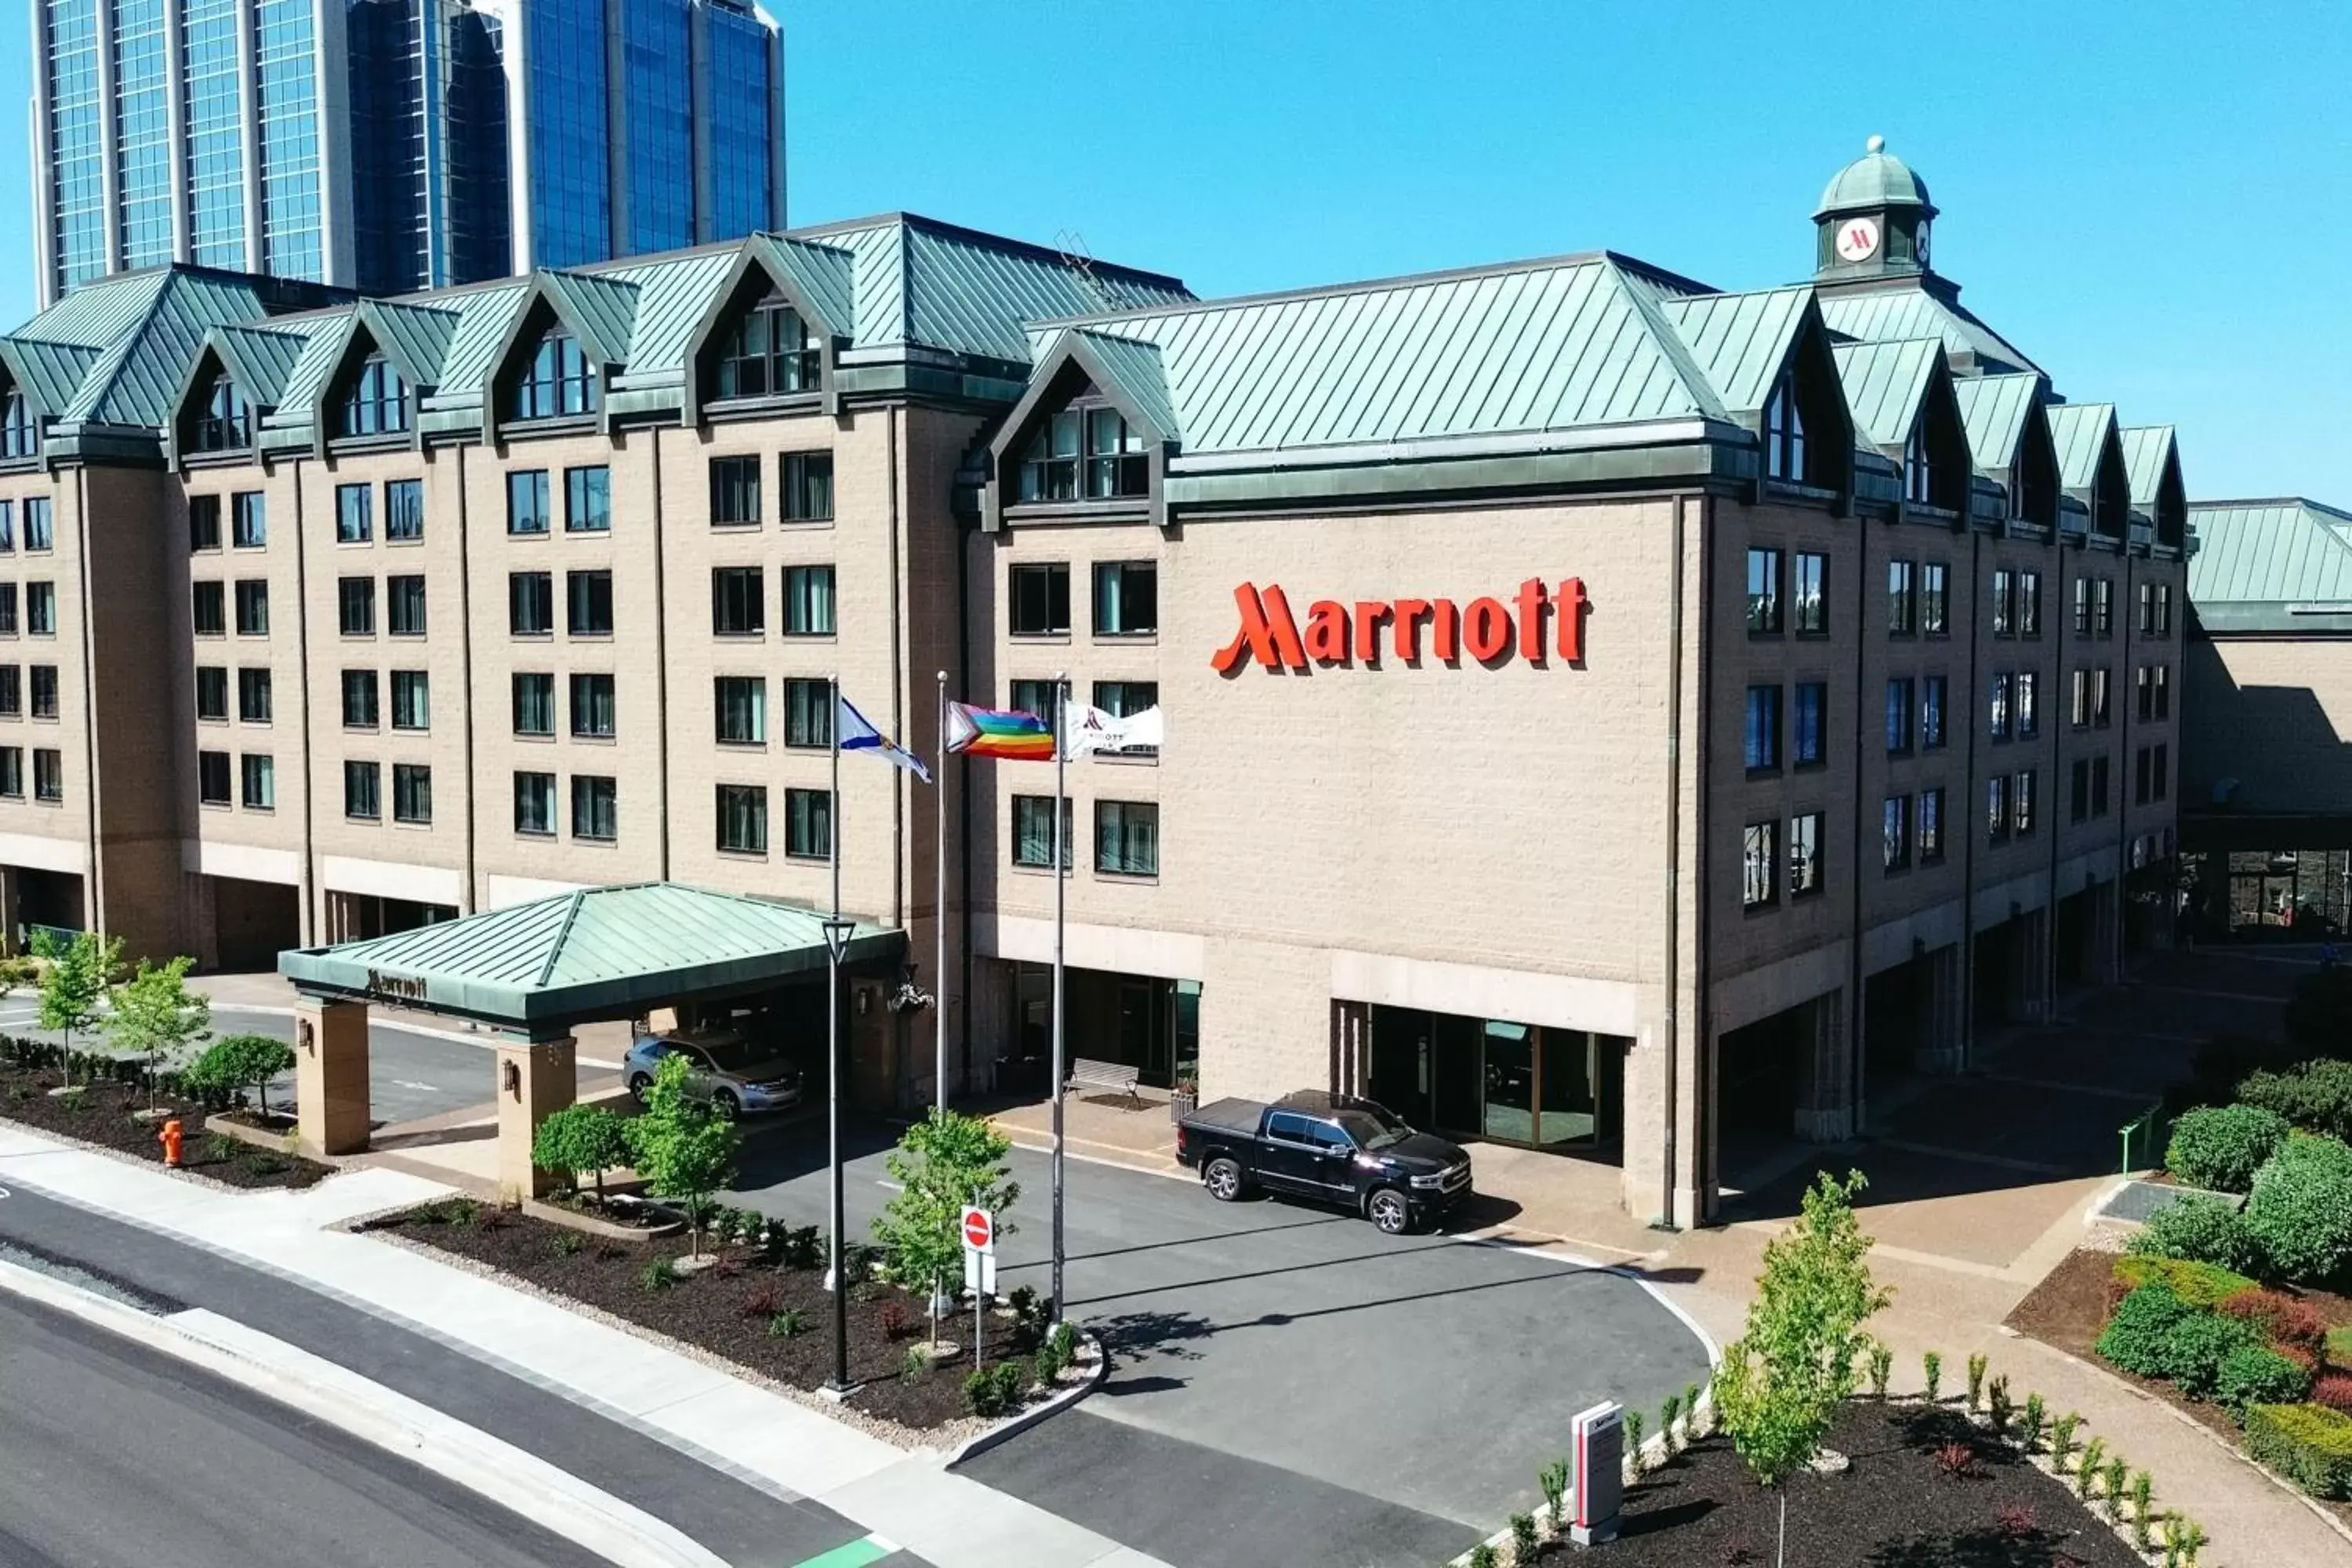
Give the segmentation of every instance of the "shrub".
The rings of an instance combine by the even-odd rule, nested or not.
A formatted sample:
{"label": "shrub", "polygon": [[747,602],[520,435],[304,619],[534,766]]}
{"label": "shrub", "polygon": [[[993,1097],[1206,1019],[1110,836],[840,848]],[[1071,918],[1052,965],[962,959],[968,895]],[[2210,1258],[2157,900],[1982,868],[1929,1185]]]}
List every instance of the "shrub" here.
{"label": "shrub", "polygon": [[783,1266],[802,1270],[814,1269],[819,1266],[824,1252],[819,1228],[813,1225],[790,1229],[785,1233],[781,1258]]}
{"label": "shrub", "polygon": [[284,1041],[258,1034],[236,1034],[215,1040],[183,1073],[183,1082],[200,1092],[231,1093],[252,1088],[258,1095],[262,1111],[267,1114],[267,1084],[294,1068],[296,1060],[292,1047]]}
{"label": "shrub", "polygon": [[746,1319],[756,1320],[770,1318],[782,1309],[782,1292],[772,1287],[762,1287],[752,1290],[744,1297],[738,1308],[739,1314]]}
{"label": "shrub", "polygon": [[1938,1352],[1929,1351],[1923,1353],[1923,1372],[1926,1400],[1931,1404],[1938,1403],[1942,1359]]}
{"label": "shrub", "polygon": [[539,1127],[532,1138],[532,1164],[559,1177],[567,1187],[576,1188],[578,1177],[583,1172],[593,1173],[600,1204],[604,1196],[603,1173],[608,1168],[625,1164],[629,1156],[625,1121],[612,1111],[595,1104],[575,1103],[552,1113]]}
{"label": "shrub", "polygon": [[558,1233],[553,1241],[553,1249],[557,1256],[568,1258],[578,1254],[584,1247],[585,1239],[578,1231],[563,1230]]}
{"label": "shrub", "polygon": [[1514,1564],[1532,1564],[1536,1562],[1538,1546],[1536,1524],[1531,1515],[1523,1512],[1511,1514],[1508,1521],[1513,1551]]}
{"label": "shrub", "polygon": [[2289,1125],[2285,1118],[2263,1105],[2242,1103],[2188,1111],[2176,1121],[2166,1155],[2166,1166],[2174,1175],[2191,1185],[2235,1193],[2248,1192],[2255,1172],[2285,1138]]}
{"label": "shrub", "polygon": [[1702,1436],[1699,1398],[1700,1385],[1694,1382],[1685,1384],[1682,1397],[1686,1433],[1693,1441]]}
{"label": "shrub", "polygon": [[903,1336],[909,1325],[910,1316],[905,1303],[895,1300],[884,1302],[878,1313],[880,1324],[887,1338],[895,1339]]}
{"label": "shrub", "polygon": [[1892,1349],[1884,1343],[1874,1342],[1868,1353],[1869,1380],[1874,1396],[1882,1400],[1886,1399],[1890,1382],[1893,1355]]}
{"label": "shrub", "polygon": [[2095,1479],[2103,1467],[2106,1443],[2103,1437],[2095,1436],[2086,1443],[2075,1478],[2075,1489],[2078,1497],[2087,1500],[2091,1496]]}
{"label": "shrub", "polygon": [[2252,1073],[2239,1086],[2238,1100],[2249,1105],[2269,1110],[2301,1129],[2342,1139],[2352,1135],[2352,1062],[2323,1058],[2305,1062],[2283,1070],[2264,1070]]}
{"label": "shrub", "polygon": [[1995,1528],[2000,1535],[2011,1540],[2030,1541],[2041,1532],[2037,1513],[2030,1505],[2015,1502],[2008,1502],[2001,1505],[1996,1514]]}
{"label": "shrub", "polygon": [[1570,1471],[1569,1462],[1565,1458],[1549,1462],[1538,1469],[1539,1489],[1544,1499],[1548,1517],[1553,1521],[1554,1529],[1564,1531],[1567,1523],[1563,1510]]}
{"label": "shrub", "polygon": [[901,1382],[910,1384],[921,1381],[930,1370],[930,1362],[925,1347],[919,1344],[908,1347],[902,1360],[899,1376]]}
{"label": "shrub", "polygon": [[1966,1409],[1973,1413],[1980,1407],[1985,1377],[1989,1363],[1987,1357],[1980,1353],[1972,1353],[1968,1358],[1966,1365],[1967,1385]]}
{"label": "shrub", "polygon": [[1066,1366],[1075,1362],[1077,1349],[1077,1331],[1073,1324],[1064,1322],[1054,1327],[1046,1340]]}
{"label": "shrub", "polygon": [[2172,1199],[2151,1214],[2144,1228],[2131,1238],[2130,1250],[2135,1254],[2204,1263],[2237,1272],[2259,1268],[2261,1252],[2240,1208],[2223,1199],[2205,1194],[2188,1194]]}
{"label": "shrub", "polygon": [[2024,1452],[2030,1456],[2036,1451],[2047,1425],[2047,1405],[2041,1394],[2030,1394],[2025,1404],[2020,1426],[2020,1436]]}
{"label": "shrub", "polygon": [[2289,1139],[2256,1175],[2245,1213],[2246,1224],[2273,1275],[2297,1282],[2323,1279],[2334,1274],[2352,1255],[2352,1148],[2335,1139],[2300,1136]]}
{"label": "shrub", "polygon": [[2144,1554],[2148,1551],[2152,1478],[2149,1472],[2144,1469],[2134,1474],[2130,1485],[2130,1495],[2133,1504],[2132,1523],[2135,1547]]}
{"label": "shrub", "polygon": [[2084,1418],[2077,1413],[2070,1412],[2056,1420],[2053,1427],[2051,1450],[2053,1459],[2053,1468],[2063,1475],[2074,1448],[2074,1435]]}
{"label": "shrub", "polygon": [[2110,1455],[2104,1467],[2103,1489],[2110,1519],[2119,1523],[2122,1520],[2126,1481],[2128,1471],[2127,1462],[2119,1455]]}
{"label": "shrub", "polygon": [[2013,1412],[2007,1374],[1992,1377],[1988,1393],[1989,1417],[1992,1429],[1997,1436],[2007,1436],[2011,1426]]}
{"label": "shrub", "polygon": [[991,1372],[997,1384],[1001,1408],[1009,1411],[1019,1406],[1026,1385],[1027,1369],[1021,1362],[1006,1361],[998,1363]]}
{"label": "shrub", "polygon": [[1623,1413],[1622,1425],[1625,1453],[1637,1475],[1644,1466],[1642,1451],[1643,1419],[1642,1412],[1629,1409]]}
{"label": "shrub", "polygon": [[625,1123],[630,1162],[655,1196],[681,1203],[686,1211],[690,1248],[698,1258],[702,1225],[711,1194],[731,1178],[740,1133],[738,1127],[707,1104],[688,1098],[688,1060],[681,1054],[664,1057],[645,1099],[644,1112]]}
{"label": "shrub", "polygon": [[2118,1296],[2153,1282],[2164,1282],[2189,1308],[2211,1308],[2231,1295],[2258,1288],[2255,1281],[2243,1275],[2210,1264],[2161,1257],[2128,1256],[2118,1258],[2113,1267],[2114,1280],[2121,1287]]}
{"label": "shrub", "polygon": [[656,1259],[645,1265],[639,1273],[639,1282],[646,1290],[657,1292],[668,1289],[675,1286],[680,1278],[672,1260],[665,1258]]}
{"label": "shrub", "polygon": [[1034,1375],[1038,1385],[1050,1387],[1059,1376],[1064,1365],[1049,1343],[1040,1347],[1032,1359]]}
{"label": "shrub", "polygon": [[1663,1404],[1660,1415],[1659,1429],[1670,1451],[1673,1447],[1675,1438],[1675,1426],[1681,1409],[1680,1395],[1669,1395]]}
{"label": "shrub", "polygon": [[1468,1568],[1498,1568],[1499,1559],[1495,1548],[1483,1541],[1473,1548],[1467,1559]]}
{"label": "shrub", "polygon": [[786,1308],[772,1315],[769,1320],[767,1331],[770,1337],[788,1340],[796,1338],[806,1332],[808,1327],[806,1311],[798,1308]]}
{"label": "shrub", "polygon": [[2259,1348],[2257,1332],[2241,1321],[2212,1312],[2199,1311],[2187,1314],[2172,1329],[2167,1347],[2168,1366],[2165,1374],[2190,1398],[2202,1399],[2213,1395],[2219,1388],[2223,1363],[2234,1350]]}
{"label": "shrub", "polygon": [[2337,1500],[2352,1499],[2352,1414],[2313,1405],[2255,1405],[2246,1413],[2247,1452],[2258,1462],[2287,1477],[2315,1497]]}
{"label": "shrub", "polygon": [[1943,1444],[1936,1450],[1935,1460],[1940,1473],[1948,1479],[1962,1479],[1974,1475],[1978,1455],[1969,1444],[1955,1441]]}
{"label": "shrub", "polygon": [[974,1370],[965,1377],[962,1391],[964,1403],[969,1414],[984,1418],[993,1418],[1003,1414],[1003,1405],[999,1383],[990,1370]]}
{"label": "shrub", "polygon": [[2145,1377],[2168,1376],[2173,1362],[2170,1346],[2174,1331],[2192,1311],[2168,1285],[2150,1282],[2129,1292],[2095,1342],[2096,1352],[2115,1365]]}
{"label": "shrub", "polygon": [[2216,1388],[2219,1403],[2242,1413],[2249,1405],[2293,1404],[2306,1398],[2313,1379],[2308,1372],[2277,1352],[2260,1345],[2247,1344],[2232,1348],[2222,1358],[2219,1367]]}
{"label": "shrub", "polygon": [[2330,1372],[2320,1375],[2314,1380],[2308,1397],[2313,1404],[2352,1414],[2352,1373]]}
{"label": "shrub", "polygon": [[2273,1290],[2252,1290],[2229,1297],[2218,1305],[2222,1313],[2253,1323],[2277,1349],[2292,1347],[2315,1358],[2326,1349],[2328,1331],[2325,1321],[2308,1306],[2290,1296]]}

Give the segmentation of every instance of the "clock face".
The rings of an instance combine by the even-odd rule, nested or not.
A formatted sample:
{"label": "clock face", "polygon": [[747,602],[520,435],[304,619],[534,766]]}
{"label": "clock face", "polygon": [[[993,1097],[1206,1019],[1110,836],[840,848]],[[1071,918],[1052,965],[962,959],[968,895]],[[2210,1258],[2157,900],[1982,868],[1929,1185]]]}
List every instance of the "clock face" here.
{"label": "clock face", "polygon": [[1862,262],[1877,254],[1882,238],[1877,220],[1865,216],[1850,218],[1841,224],[1836,236],[1836,250],[1841,258],[1849,262]]}

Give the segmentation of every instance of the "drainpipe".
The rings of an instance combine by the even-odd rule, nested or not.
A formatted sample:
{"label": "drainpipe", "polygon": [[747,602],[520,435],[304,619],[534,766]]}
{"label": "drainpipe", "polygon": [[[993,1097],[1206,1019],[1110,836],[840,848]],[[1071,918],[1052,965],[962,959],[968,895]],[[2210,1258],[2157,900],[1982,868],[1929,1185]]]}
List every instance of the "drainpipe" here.
{"label": "drainpipe", "polygon": [[646,432],[651,447],[653,507],[652,511],[653,541],[652,563],[655,612],[655,668],[656,712],[660,715],[656,732],[657,752],[656,780],[657,830],[657,879],[668,881],[671,868],[670,769],[670,726],[673,713],[667,700],[667,622],[662,430],[649,426]]}
{"label": "drainpipe", "polygon": [[[2126,880],[2131,868],[2128,851],[2133,798],[2126,796],[2118,764],[2116,884],[2112,900],[2113,924],[2109,958],[2113,974],[2120,981],[2123,973]],[[2135,670],[2130,645],[2137,613],[2129,536],[2130,522],[2127,514],[2121,560],[2118,618],[2125,627],[2117,641],[2122,652],[2116,674]],[[2119,701],[2117,763],[2132,756],[2131,739],[2134,714],[2132,703]],[[2121,685],[2120,680],[2111,679],[2110,692]],[[2137,679],[2129,695],[2137,701]]]}
{"label": "drainpipe", "polygon": [[[1856,742],[1854,769],[1857,790],[1852,862],[1853,873],[1849,923],[1848,1061],[1853,1088],[1850,1097],[1853,1115],[1859,1120],[1864,1052],[1864,872],[1870,837],[1866,794],[1861,789],[1872,736],[1883,734],[1883,693],[1879,725],[1867,727],[1862,715],[1873,711],[1868,703],[1868,650],[1873,642],[1866,631],[1872,574],[1869,549],[1869,518],[1857,507],[1853,513],[1857,531],[1860,561],[1854,623],[1857,636],[1854,703]],[[1898,526],[1901,515],[1899,507],[1888,526]],[[1882,787],[1882,837],[1884,791]]]}
{"label": "drainpipe", "polygon": [[[2073,618],[2073,599],[2066,571],[2067,547],[2063,530],[2063,503],[2053,521],[2058,604],[2055,624],[2053,685],[2068,697],[2069,717],[2054,731],[2052,755],[2053,785],[2049,859],[2045,894],[2045,931],[2037,960],[2036,991],[2043,1011],[2039,1022],[2046,1026],[2054,1020],[2056,927],[2058,899],[2056,876],[2061,852],[2061,841],[2067,823],[2055,809],[2061,789],[2070,787],[2069,776],[2058,771],[2066,764],[2058,737],[2071,731],[2073,690],[2066,658],[2067,640]],[[2085,518],[2085,540],[2091,524]]]}
{"label": "drainpipe", "polygon": [[307,588],[308,583],[302,459],[298,457],[289,464],[294,500],[294,539],[297,590],[295,605],[298,659],[298,692],[302,766],[302,847],[299,887],[303,916],[300,935],[306,946],[315,943],[321,913],[315,842],[314,799],[316,788],[310,732],[310,664],[308,643]]}
{"label": "drainpipe", "polygon": [[[901,569],[900,440],[900,409],[895,404],[885,411],[888,461],[888,560],[891,585],[890,686],[892,739],[902,743],[907,733],[905,693],[903,689],[904,640],[907,625],[905,579]],[[906,922],[906,812],[911,775],[894,768],[892,831],[893,840],[891,910],[893,926],[902,928]],[[905,1015],[899,1015],[903,1037]]]}
{"label": "drainpipe", "polygon": [[[959,757],[957,797],[962,903],[961,921],[961,993],[965,1009],[961,1038],[961,1089],[968,1095],[972,1089],[973,997],[972,905],[973,835],[970,763]],[[956,625],[955,673],[959,689],[970,700],[971,631],[970,575],[971,534],[954,512],[951,480],[949,522],[956,556]],[[938,787],[947,787],[944,770]]]}
{"label": "drainpipe", "polygon": [[462,916],[475,912],[480,902],[477,859],[478,784],[477,779],[475,738],[477,700],[472,670],[473,633],[469,612],[471,572],[468,481],[467,458],[471,445],[460,442],[450,447],[455,458],[462,635],[459,645],[464,719],[463,728],[466,792],[464,816],[464,879]]}
{"label": "drainpipe", "polygon": [[107,933],[104,898],[103,852],[100,832],[100,782],[95,759],[95,684],[97,677],[92,616],[93,593],[89,560],[89,492],[86,464],[76,464],[74,475],[81,624],[86,822],[89,840],[89,874],[84,891],[84,918],[89,929],[102,939]]}
{"label": "drainpipe", "polygon": [[[1970,627],[1966,665],[1969,683],[1966,699],[1959,706],[1965,715],[1967,742],[1963,756],[1963,795],[1959,821],[1964,825],[1961,929],[1958,963],[1958,1034],[1952,1056],[1953,1072],[1965,1071],[1973,1056],[1974,984],[1974,902],[1977,888],[1978,830],[1987,826],[1973,814],[1982,807],[1984,797],[1975,795],[1980,736],[1974,724],[1974,697],[1983,685],[1982,652],[1985,614],[1977,595],[1985,582],[1981,535],[1971,516],[1966,519],[1969,532],[1969,587]],[[2014,697],[2012,692],[2012,731],[2014,724]]]}
{"label": "drainpipe", "polygon": [[1664,1172],[1660,1215],[1653,1228],[1676,1230],[1675,1189],[1678,1172],[1678,1059],[1683,1034],[1676,1006],[1679,984],[1679,888],[1682,683],[1686,500],[1678,495],[1675,500],[1670,568],[1665,758],[1666,802],[1664,830],[1664,1005],[1661,1023],[1664,1095]]}

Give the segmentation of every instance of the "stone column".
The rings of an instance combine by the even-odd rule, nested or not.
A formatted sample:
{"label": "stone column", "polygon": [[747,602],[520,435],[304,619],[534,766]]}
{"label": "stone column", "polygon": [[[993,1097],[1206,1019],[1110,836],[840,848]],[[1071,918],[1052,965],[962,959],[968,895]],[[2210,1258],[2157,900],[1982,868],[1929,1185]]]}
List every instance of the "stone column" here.
{"label": "stone column", "polygon": [[1795,1119],[1795,1135],[1802,1140],[1814,1142],[1839,1142],[1853,1135],[1854,1099],[1851,1056],[1846,1042],[1847,993],[1842,988],[1802,1005],[1808,1016],[1801,1025],[1805,1068]]}
{"label": "stone column", "polygon": [[552,1182],[550,1174],[534,1167],[530,1152],[537,1129],[550,1115],[572,1104],[576,1094],[575,1041],[569,1036],[549,1042],[500,1041],[497,1047],[498,1181],[501,1201],[512,1203],[543,1194]]}
{"label": "stone column", "polygon": [[369,1005],[364,1003],[301,997],[297,1002],[295,1046],[299,1152],[310,1158],[362,1152],[369,1147],[372,1118],[369,1051]]}
{"label": "stone column", "polygon": [[1950,1074],[1961,1071],[1966,1063],[1967,1047],[1960,945],[1954,943],[1931,952],[1923,960],[1922,1026],[1916,1056],[1917,1069],[1926,1074]]}
{"label": "stone column", "polygon": [[2009,1014],[2011,1022],[2032,1025],[2046,1024],[2052,1016],[2054,984],[2053,911],[2046,907],[2021,914],[2009,922],[2012,930],[2012,980]]}
{"label": "stone column", "polygon": [[1370,1047],[1369,1005],[1359,1002],[1333,1000],[1329,1073],[1332,1092],[1358,1096],[1370,1096]]}

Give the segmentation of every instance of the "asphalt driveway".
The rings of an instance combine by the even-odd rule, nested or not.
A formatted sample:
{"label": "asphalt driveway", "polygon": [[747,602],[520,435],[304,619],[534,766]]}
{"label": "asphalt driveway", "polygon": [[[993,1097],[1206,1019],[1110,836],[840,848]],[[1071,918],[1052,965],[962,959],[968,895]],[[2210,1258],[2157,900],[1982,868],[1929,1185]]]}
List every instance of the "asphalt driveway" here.
{"label": "asphalt driveway", "polygon": [[[1538,1499],[1537,1468],[1565,1452],[1570,1415],[1603,1397],[1648,1409],[1706,1373],[1706,1354],[1697,1337],[1633,1279],[1534,1254],[1431,1236],[1389,1238],[1354,1217],[1268,1200],[1217,1205],[1193,1183],[1071,1160],[1066,1268],[1071,1312],[1111,1348],[1114,1371],[1097,1396],[968,1464],[964,1472],[1183,1568],[1267,1563],[1423,1564],[1454,1555]],[[756,1131],[745,1150],[742,1192],[760,1207],[803,1223],[824,1219],[826,1197],[822,1122]],[[1012,1164],[1024,1190],[1001,1247],[1000,1288],[1049,1287],[1048,1170],[1044,1156],[1015,1150]],[[887,1130],[863,1129],[852,1140],[845,1200],[856,1237],[887,1201]]]}

